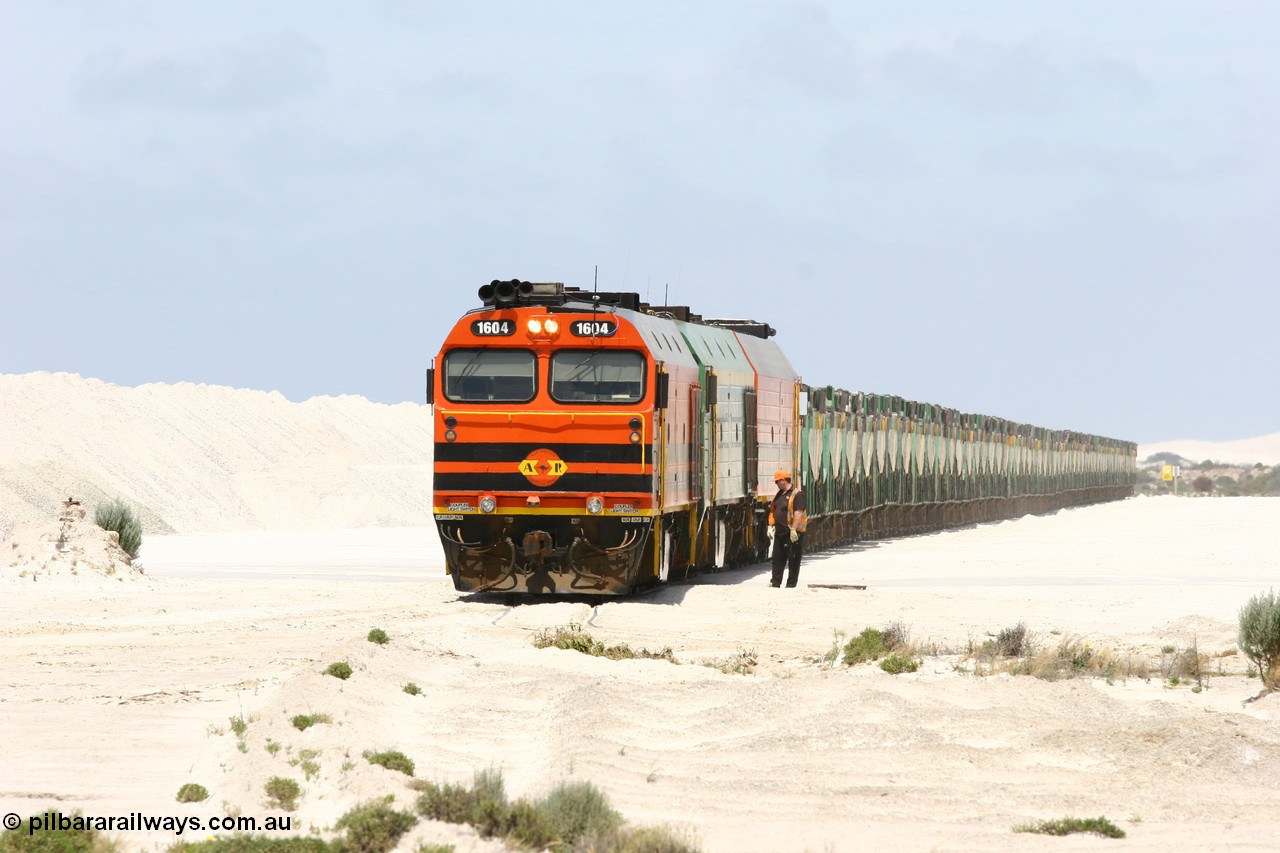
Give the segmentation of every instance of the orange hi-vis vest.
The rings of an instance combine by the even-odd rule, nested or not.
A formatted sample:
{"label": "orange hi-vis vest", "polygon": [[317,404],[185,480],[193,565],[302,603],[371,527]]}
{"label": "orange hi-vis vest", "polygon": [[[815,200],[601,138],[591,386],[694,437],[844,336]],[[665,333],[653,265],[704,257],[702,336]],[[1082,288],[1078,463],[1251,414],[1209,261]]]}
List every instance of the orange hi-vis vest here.
{"label": "orange hi-vis vest", "polygon": [[[805,509],[795,510],[794,505],[796,497],[800,495],[801,491],[800,487],[793,487],[787,498],[787,527],[794,530],[798,533],[804,533],[807,526],[807,513]],[[768,523],[771,526],[775,525],[774,510],[775,499],[770,504]]]}

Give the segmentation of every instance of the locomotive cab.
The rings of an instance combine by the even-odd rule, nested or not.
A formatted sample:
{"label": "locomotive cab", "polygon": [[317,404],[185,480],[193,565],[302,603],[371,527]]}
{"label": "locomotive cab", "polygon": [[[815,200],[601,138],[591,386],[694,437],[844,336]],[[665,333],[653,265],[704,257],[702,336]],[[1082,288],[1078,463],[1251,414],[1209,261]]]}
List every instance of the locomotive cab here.
{"label": "locomotive cab", "polygon": [[429,375],[428,402],[434,403],[435,443],[434,513],[449,571],[458,590],[518,593],[622,593],[657,581],[653,548],[655,415],[662,405],[660,368],[619,306],[554,285],[498,282],[480,289],[485,306],[464,316],[447,338]]}

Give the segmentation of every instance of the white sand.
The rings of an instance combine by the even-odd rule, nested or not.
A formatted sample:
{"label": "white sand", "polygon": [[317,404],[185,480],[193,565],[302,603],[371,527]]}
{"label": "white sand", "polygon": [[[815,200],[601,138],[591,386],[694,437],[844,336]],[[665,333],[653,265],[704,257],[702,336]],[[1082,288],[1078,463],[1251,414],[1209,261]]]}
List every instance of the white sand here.
{"label": "white sand", "polygon": [[[279,448],[262,459],[296,459],[299,434],[376,432],[331,463],[348,474],[356,457],[388,465],[430,426],[387,427],[397,408],[342,402],[351,412],[309,432],[299,406],[250,392],[256,401],[204,439],[236,450],[219,469],[180,435],[154,435],[114,465],[93,470],[94,444],[86,439],[77,464],[87,477],[117,476],[112,487],[180,497],[184,507],[153,506],[182,536],[146,536],[142,580],[59,572],[23,577],[0,558],[0,733],[0,813],[34,814],[49,808],[107,814],[270,816],[261,785],[274,774],[302,781],[301,826],[323,830],[356,802],[393,792],[402,807],[414,801],[403,776],[366,763],[364,750],[399,749],[415,760],[417,777],[466,783],[477,768],[501,767],[511,794],[535,796],[562,779],[590,779],[630,821],[688,826],[707,851],[1018,850],[1276,850],[1280,844],[1280,696],[1246,703],[1261,687],[1233,648],[1238,609],[1254,594],[1280,584],[1280,502],[1271,499],[1145,498],[908,539],[873,543],[806,559],[801,583],[866,584],[867,590],[769,589],[761,566],[602,605],[563,601],[508,608],[499,599],[459,598],[447,581],[432,530],[406,523],[401,508],[384,528],[280,531],[263,518],[296,528],[297,507],[322,508],[324,484],[344,480],[320,454],[289,490],[252,469],[250,444]],[[1045,648],[1076,637],[1120,662],[1114,679],[976,675],[966,650],[1022,620]],[[896,621],[929,653],[918,673],[892,676],[871,665],[829,669],[820,660],[834,636]],[[604,642],[671,648],[681,661],[610,661],[531,645],[538,629],[578,622]],[[4,413],[0,474],[43,464],[34,444],[75,446],[77,440],[22,432],[38,421],[26,396],[21,414]],[[1126,841],[1013,834],[1016,823],[1068,816],[1108,816],[1129,833]],[[1204,691],[1161,679],[1162,647],[1193,644],[1212,658]],[[294,510],[252,512],[253,532],[221,533],[236,517],[222,496],[253,482],[264,505],[288,495]],[[408,852],[420,841],[456,843],[458,851],[502,849],[462,828],[424,821],[398,847]],[[201,398],[228,390],[191,388],[149,391],[198,422]],[[732,675],[696,663],[749,649],[760,661],[753,675]],[[236,424],[267,411],[288,439],[259,430],[252,441],[235,437]],[[71,399],[59,416],[82,432],[123,436],[130,426],[87,427]],[[130,849],[162,849],[174,835],[128,831],[120,836]],[[212,794],[204,804],[177,804],[174,795],[185,782],[201,782]],[[380,506],[403,498],[406,481],[392,477],[368,501]],[[306,782],[294,761],[302,749],[318,749],[319,777]],[[299,713],[328,713],[334,721],[299,733],[288,721]],[[93,405],[122,412],[135,389],[114,389]],[[356,673],[345,683],[319,673],[336,660],[349,660]],[[227,720],[239,714],[250,720],[242,753]],[[392,635],[385,648],[364,640],[374,626]],[[25,504],[0,492],[0,506],[17,517]],[[151,420],[186,427],[176,413],[154,410]],[[0,377],[5,393],[28,378]],[[410,680],[424,688],[415,698],[400,689]],[[54,386],[87,380],[38,376]],[[127,473],[145,467],[145,489]],[[168,466],[141,465],[153,453]]]}
{"label": "white sand", "polygon": [[20,376],[0,375],[0,533],[17,520],[44,520],[55,503],[71,495],[91,506],[116,496],[139,508],[147,531],[188,533],[248,530],[309,530],[422,524],[431,514],[432,429],[428,407],[406,403],[395,406],[374,404],[360,397],[316,398],[297,405],[277,394],[204,385],[147,385],[129,389],[69,374],[33,373]]}
{"label": "white sand", "polygon": [[1172,452],[1194,463],[1211,460],[1219,464],[1251,465],[1258,463],[1267,466],[1280,465],[1280,432],[1269,435],[1224,442],[1213,442],[1190,440],[1164,441],[1140,445],[1138,449],[1138,460],[1142,461],[1157,453]]}

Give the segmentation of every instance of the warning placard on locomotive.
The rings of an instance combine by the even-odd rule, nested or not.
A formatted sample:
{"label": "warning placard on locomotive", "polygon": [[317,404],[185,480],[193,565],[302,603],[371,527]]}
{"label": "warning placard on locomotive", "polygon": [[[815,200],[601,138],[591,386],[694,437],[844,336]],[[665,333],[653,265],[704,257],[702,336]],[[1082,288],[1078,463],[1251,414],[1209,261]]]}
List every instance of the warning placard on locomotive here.
{"label": "warning placard on locomotive", "polygon": [[570,330],[573,335],[583,337],[603,337],[615,335],[617,328],[616,321],[605,319],[598,320],[583,320],[573,321],[570,325]]}

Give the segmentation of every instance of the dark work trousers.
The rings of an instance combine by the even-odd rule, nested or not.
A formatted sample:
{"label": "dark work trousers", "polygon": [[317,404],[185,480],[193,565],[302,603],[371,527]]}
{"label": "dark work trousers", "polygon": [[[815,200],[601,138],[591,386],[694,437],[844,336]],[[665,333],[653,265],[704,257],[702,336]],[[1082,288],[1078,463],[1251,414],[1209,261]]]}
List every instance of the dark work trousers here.
{"label": "dark work trousers", "polygon": [[779,530],[774,538],[772,557],[772,571],[771,586],[780,587],[783,577],[784,566],[787,570],[787,587],[796,587],[803,550],[802,546],[804,535],[800,534],[796,542],[790,542],[790,530]]}

